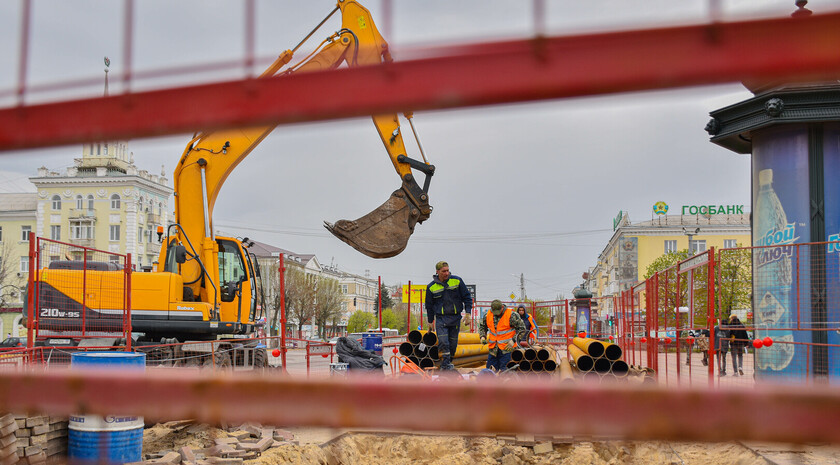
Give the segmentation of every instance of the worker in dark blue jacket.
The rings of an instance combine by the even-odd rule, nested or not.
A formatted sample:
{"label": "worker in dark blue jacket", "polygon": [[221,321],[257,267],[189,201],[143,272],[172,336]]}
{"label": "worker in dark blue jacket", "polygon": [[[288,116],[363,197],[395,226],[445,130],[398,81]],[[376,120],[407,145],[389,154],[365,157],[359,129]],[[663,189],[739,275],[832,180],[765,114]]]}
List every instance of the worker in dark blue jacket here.
{"label": "worker in dark blue jacket", "polygon": [[439,353],[441,357],[441,369],[446,370],[454,369],[451,361],[457,347],[462,312],[471,313],[472,303],[472,297],[463,280],[459,276],[451,275],[448,263],[440,260],[436,265],[436,274],[427,286],[425,304],[430,330],[435,331],[439,341]]}

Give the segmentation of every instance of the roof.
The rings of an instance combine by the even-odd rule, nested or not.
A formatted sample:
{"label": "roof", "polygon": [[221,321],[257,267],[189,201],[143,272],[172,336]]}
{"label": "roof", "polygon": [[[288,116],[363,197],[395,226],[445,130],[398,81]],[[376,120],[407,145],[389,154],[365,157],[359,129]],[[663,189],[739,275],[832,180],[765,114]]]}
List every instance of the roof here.
{"label": "roof", "polygon": [[750,213],[736,213],[734,214],[716,214],[707,216],[703,215],[662,215],[650,220],[627,224],[627,226],[634,227],[666,227],[689,226],[723,225],[742,226],[750,226]]}
{"label": "roof", "polygon": [[35,211],[37,208],[38,197],[37,193],[0,193],[0,211]]}

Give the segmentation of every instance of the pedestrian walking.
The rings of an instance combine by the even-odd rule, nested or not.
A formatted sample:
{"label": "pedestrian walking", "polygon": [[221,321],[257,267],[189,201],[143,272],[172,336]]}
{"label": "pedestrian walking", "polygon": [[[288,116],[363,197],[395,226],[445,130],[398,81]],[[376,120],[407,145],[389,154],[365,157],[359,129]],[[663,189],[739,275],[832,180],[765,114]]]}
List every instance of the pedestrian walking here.
{"label": "pedestrian walking", "polygon": [[732,354],[733,370],[734,375],[744,375],[743,368],[743,355],[749,340],[749,336],[743,324],[737,316],[733,314],[730,317],[729,331],[731,341],[730,346]]}
{"label": "pedestrian walking", "polygon": [[459,331],[461,326],[462,313],[471,313],[472,301],[471,295],[464,281],[459,277],[451,274],[448,263],[440,260],[436,265],[436,273],[431,281],[427,286],[425,304],[430,330],[436,332],[439,342],[439,353],[441,357],[441,370],[455,370],[450,358],[457,348]]}
{"label": "pedestrian walking", "polygon": [[517,340],[520,346],[528,346],[528,332],[525,324],[517,312],[513,312],[510,308],[506,308],[500,300],[494,300],[489,311],[479,325],[479,333],[482,344],[487,344],[489,349],[486,368],[501,371],[506,367],[511,358],[511,354],[517,346]]}
{"label": "pedestrian walking", "polygon": [[728,327],[723,325],[721,320],[718,320],[718,324],[714,328],[714,348],[716,353],[716,357],[719,369],[719,376],[726,376],[727,354],[729,351],[730,343]]}

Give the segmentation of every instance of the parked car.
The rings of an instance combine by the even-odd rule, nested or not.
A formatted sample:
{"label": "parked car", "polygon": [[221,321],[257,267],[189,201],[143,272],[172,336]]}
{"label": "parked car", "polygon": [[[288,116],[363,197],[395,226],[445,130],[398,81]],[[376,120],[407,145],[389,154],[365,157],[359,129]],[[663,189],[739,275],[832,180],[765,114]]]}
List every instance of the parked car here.
{"label": "parked car", "polygon": [[11,336],[0,342],[0,349],[4,349],[19,348],[26,347],[27,341],[27,337],[17,337]]}

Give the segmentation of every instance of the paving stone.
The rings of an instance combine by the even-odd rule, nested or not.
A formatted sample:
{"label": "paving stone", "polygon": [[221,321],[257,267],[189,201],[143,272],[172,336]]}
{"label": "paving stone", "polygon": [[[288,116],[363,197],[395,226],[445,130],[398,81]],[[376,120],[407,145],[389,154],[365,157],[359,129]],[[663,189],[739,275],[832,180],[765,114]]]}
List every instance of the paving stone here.
{"label": "paving stone", "polygon": [[182,460],[182,461],[186,461],[193,462],[196,460],[195,454],[194,453],[190,447],[185,446],[178,450]]}
{"label": "paving stone", "polygon": [[16,424],[15,415],[13,414],[7,414],[0,417],[0,427],[7,426],[11,424]]}
{"label": "paving stone", "polygon": [[41,416],[36,416],[32,417],[28,417],[26,420],[26,427],[39,426],[45,424],[47,424],[48,418],[49,417]]}
{"label": "paving stone", "polygon": [[541,442],[536,444],[533,448],[534,454],[543,454],[548,453],[553,451],[553,442]]}
{"label": "paving stone", "polygon": [[235,439],[239,441],[250,438],[252,436],[251,432],[244,430],[238,430],[233,432],[229,432],[230,439]]}
{"label": "paving stone", "polygon": [[31,427],[32,436],[44,434],[48,432],[49,432],[50,426],[51,425],[45,424],[44,425],[40,425]]}

